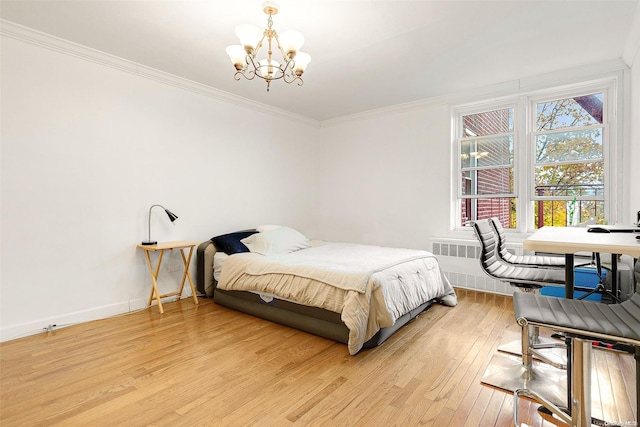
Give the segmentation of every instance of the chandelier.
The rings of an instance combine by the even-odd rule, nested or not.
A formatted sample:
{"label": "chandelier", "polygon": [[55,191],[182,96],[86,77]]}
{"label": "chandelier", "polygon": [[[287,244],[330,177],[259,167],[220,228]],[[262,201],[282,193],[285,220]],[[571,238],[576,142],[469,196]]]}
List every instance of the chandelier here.
{"label": "chandelier", "polygon": [[[266,80],[268,93],[271,81],[281,79],[288,83],[297,82],[300,87],[303,83],[302,75],[311,60],[310,54],[299,51],[304,42],[304,38],[302,34],[296,31],[289,30],[278,34],[273,27],[272,16],[278,13],[278,5],[273,2],[266,2],[262,5],[264,13],[268,14],[267,28],[262,32],[259,27],[249,24],[236,26],[236,34],[239,38],[241,45],[229,45],[226,50],[236,70],[234,78],[239,81],[241,76],[252,81],[256,76]],[[267,46],[267,54],[265,59],[256,60],[256,56],[263,45]],[[273,51],[275,47],[281,55],[282,64],[273,59]]]}

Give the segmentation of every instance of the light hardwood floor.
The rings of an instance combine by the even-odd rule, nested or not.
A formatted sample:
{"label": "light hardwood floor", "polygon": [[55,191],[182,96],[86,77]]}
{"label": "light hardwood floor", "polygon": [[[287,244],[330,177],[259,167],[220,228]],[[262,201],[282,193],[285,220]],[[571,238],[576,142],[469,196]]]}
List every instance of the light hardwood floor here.
{"label": "light hardwood floor", "polygon": [[[128,426],[151,425],[184,426],[395,426],[512,426],[513,396],[481,385],[480,380],[502,337],[520,330],[514,322],[512,298],[458,289],[459,305],[453,308],[435,305],[380,346],[351,357],[344,345],[221,307],[204,297],[198,307],[188,299],[165,305],[165,315],[160,315],[155,307],[136,313],[74,326],[0,344],[0,426]],[[631,355],[599,350],[594,353],[594,415],[616,424],[635,420],[635,364]],[[554,426],[539,416],[536,404],[521,400],[522,420],[532,426]]]}

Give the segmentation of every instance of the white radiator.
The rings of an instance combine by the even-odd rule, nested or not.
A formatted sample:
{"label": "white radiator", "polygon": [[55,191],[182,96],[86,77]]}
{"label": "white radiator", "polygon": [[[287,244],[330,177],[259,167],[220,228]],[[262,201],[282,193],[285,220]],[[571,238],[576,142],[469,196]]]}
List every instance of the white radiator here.
{"label": "white radiator", "polygon": [[[435,238],[431,240],[431,251],[438,259],[442,269],[452,285],[456,287],[471,289],[492,293],[511,295],[513,292],[513,288],[507,284],[489,277],[482,271],[479,260],[481,248],[477,240],[443,238]],[[521,255],[522,250],[520,245],[511,245],[507,244],[507,249],[515,254]]]}

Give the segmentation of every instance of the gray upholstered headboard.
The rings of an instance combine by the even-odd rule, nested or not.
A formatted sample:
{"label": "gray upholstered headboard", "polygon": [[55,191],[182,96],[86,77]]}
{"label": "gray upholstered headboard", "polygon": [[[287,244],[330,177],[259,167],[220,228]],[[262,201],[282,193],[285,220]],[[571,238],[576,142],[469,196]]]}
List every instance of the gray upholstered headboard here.
{"label": "gray upholstered headboard", "polygon": [[213,269],[214,255],[216,252],[216,248],[212,241],[208,240],[198,245],[197,250],[197,261],[196,282],[196,286],[199,293],[207,295],[208,297],[212,297],[215,286],[215,281],[213,277]]}

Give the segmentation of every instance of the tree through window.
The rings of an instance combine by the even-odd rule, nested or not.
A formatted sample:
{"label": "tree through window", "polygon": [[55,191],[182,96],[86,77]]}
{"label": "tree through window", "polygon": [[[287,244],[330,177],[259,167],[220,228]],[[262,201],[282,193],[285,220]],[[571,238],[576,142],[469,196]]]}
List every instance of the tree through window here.
{"label": "tree through window", "polygon": [[534,191],[534,199],[537,205],[535,212],[535,224],[537,228],[547,225],[573,225],[589,221],[604,222],[604,161],[603,138],[604,131],[603,112],[603,92],[583,96],[536,103],[536,129],[533,136],[535,142]]}

